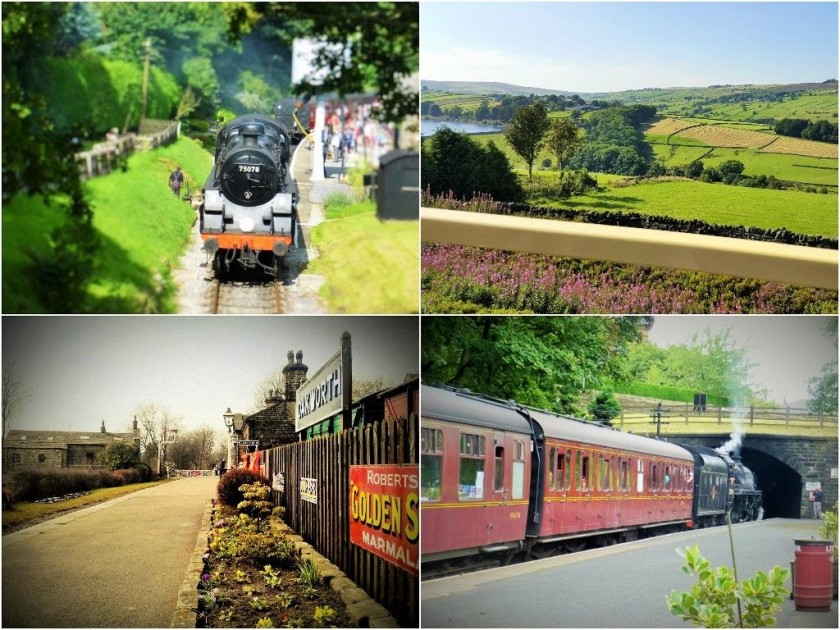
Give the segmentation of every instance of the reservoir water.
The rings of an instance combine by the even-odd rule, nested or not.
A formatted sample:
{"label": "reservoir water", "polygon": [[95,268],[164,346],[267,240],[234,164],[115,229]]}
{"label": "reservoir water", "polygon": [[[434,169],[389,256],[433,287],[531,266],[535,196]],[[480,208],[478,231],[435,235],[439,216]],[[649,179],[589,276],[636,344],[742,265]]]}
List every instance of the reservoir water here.
{"label": "reservoir water", "polygon": [[502,127],[469,123],[446,121],[435,121],[422,119],[421,122],[421,136],[433,136],[439,127],[445,126],[458,133],[476,134],[483,133],[497,133],[503,131]]}

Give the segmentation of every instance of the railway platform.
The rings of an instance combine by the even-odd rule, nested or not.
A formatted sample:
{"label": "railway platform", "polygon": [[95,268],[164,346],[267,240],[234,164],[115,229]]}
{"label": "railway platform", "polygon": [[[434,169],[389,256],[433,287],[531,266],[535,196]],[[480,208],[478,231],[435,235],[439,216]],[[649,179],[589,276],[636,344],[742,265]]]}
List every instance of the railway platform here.
{"label": "railway platform", "polygon": [[[726,526],[661,536],[640,541],[468,574],[423,582],[421,608],[421,627],[426,628],[454,627],[515,628],[543,627],[596,628],[655,628],[692,627],[667,611],[666,598],[671,590],[688,591],[693,579],[681,573],[682,558],[675,551],[696,544],[713,566],[731,565],[730,545]],[[793,539],[818,537],[818,521],[802,519],[772,519],[764,521],[740,524],[733,527],[739,580],[751,577],[759,570],[767,571],[775,565],[789,568],[794,556]],[[833,601],[830,612],[796,612],[793,600],[785,599],[775,625],[780,628],[838,628],[838,601]]]}

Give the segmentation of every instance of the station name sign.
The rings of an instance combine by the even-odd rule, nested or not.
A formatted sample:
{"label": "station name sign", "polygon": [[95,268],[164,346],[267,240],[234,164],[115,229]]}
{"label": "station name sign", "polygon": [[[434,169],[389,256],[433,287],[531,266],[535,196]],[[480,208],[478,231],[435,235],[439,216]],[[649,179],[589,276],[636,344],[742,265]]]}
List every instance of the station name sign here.
{"label": "station name sign", "polygon": [[371,552],[412,575],[418,575],[419,543],[419,482],[418,465],[354,465],[350,467],[350,537],[352,543]]}
{"label": "station name sign", "polygon": [[300,432],[326,419],[341,413],[349,403],[350,395],[349,388],[351,365],[349,346],[343,346],[327,363],[322,366],[314,376],[306,381],[296,392],[296,431]]}

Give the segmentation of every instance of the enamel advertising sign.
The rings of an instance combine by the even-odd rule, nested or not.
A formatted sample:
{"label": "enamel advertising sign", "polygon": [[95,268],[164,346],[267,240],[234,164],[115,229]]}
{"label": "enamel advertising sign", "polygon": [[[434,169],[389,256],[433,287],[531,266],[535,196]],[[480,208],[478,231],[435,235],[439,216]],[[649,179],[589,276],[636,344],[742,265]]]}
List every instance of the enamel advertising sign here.
{"label": "enamel advertising sign", "polygon": [[419,545],[419,475],[417,465],[357,465],[350,467],[350,530],[351,542],[379,556],[412,575],[418,575]]}

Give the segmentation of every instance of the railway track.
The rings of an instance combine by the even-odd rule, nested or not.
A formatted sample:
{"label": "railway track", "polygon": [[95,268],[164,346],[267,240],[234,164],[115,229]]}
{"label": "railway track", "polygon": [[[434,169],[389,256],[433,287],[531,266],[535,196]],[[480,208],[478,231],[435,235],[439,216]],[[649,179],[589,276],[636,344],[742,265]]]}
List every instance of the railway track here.
{"label": "railway track", "polygon": [[239,281],[221,280],[216,278],[211,281],[208,291],[207,301],[210,314],[281,314],[285,311],[284,306],[284,293],[282,283],[273,281]]}

